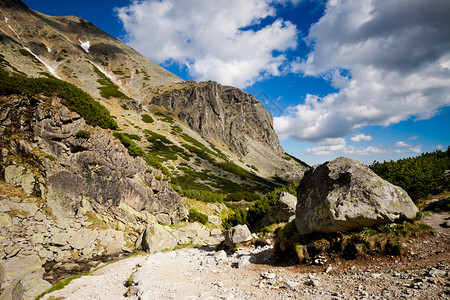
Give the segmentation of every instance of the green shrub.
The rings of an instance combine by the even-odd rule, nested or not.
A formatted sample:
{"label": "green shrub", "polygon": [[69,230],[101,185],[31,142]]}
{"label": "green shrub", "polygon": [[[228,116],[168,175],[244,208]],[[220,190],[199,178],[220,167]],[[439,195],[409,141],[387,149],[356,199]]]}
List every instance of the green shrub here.
{"label": "green shrub", "polygon": [[376,174],[393,184],[402,187],[409,195],[413,200],[417,200],[421,198],[426,198],[432,195],[436,195],[444,191],[448,190],[450,183],[449,177],[445,177],[445,171],[450,169],[450,147],[445,151],[437,150],[431,153],[425,153],[413,158],[408,158],[395,161],[374,162],[370,167]]}
{"label": "green shrub", "polygon": [[226,201],[235,202],[243,200],[250,202],[257,200],[259,197],[255,194],[251,192],[243,191],[239,192],[237,192],[228,194],[223,200]]}
{"label": "green shrub", "polygon": [[174,121],[172,117],[168,116],[161,112],[155,112],[154,114],[157,116],[161,117],[161,120],[168,123],[173,124],[174,124]]}
{"label": "green shrub", "polygon": [[153,123],[154,121],[152,117],[147,114],[143,114],[142,117],[142,121],[146,123]]}
{"label": "green shrub", "polygon": [[112,97],[124,99],[130,99],[129,97],[122,93],[114,83],[104,74],[100,71],[97,67],[93,66],[94,72],[101,78],[96,81],[101,85],[99,88],[101,96],[107,99],[111,98]]}
{"label": "green shrub", "polygon": [[77,137],[86,139],[90,139],[89,138],[91,134],[91,132],[86,130],[81,130],[76,133]]}
{"label": "green shrub", "polygon": [[129,110],[129,108],[126,104],[122,104],[121,107],[121,108],[125,110]]}
{"label": "green shrub", "polygon": [[189,220],[189,221],[193,222],[197,221],[203,224],[206,224],[208,221],[208,216],[200,212],[199,212],[193,208],[192,208],[188,210],[189,214],[188,216]]}
{"label": "green shrub", "polygon": [[54,78],[30,78],[23,75],[15,73],[10,75],[4,70],[0,68],[0,94],[4,95],[13,94],[23,94],[30,97],[35,95],[42,94],[49,97],[56,95],[63,99],[61,103],[82,116],[88,124],[104,128],[117,129],[117,122],[112,118],[108,110],[102,105],[96,101],[88,94],[70,83]]}
{"label": "green shrub", "polygon": [[294,183],[283,187],[277,188],[270,192],[265,194],[262,198],[255,201],[251,204],[248,211],[246,220],[248,224],[251,229],[257,229],[259,223],[275,204],[278,200],[282,191],[287,192],[295,196],[297,195],[297,190],[299,183]]}

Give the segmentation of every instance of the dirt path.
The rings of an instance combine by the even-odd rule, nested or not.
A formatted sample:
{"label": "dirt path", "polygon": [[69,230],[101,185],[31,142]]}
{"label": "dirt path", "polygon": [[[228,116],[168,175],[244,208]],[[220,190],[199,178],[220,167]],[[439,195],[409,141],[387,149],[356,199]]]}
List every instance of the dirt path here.
{"label": "dirt path", "polygon": [[[439,226],[448,216],[448,214],[428,214],[423,220],[435,228],[435,233],[424,236],[420,239],[407,241],[405,246],[408,250],[407,255],[392,257],[370,256],[351,261],[337,259],[320,266],[295,266],[281,267],[267,264],[272,249],[242,249],[232,255],[205,249],[186,249],[170,252],[136,256],[111,264],[97,271],[93,275],[74,280],[64,289],[47,295],[44,299],[93,299],[140,299],[144,300],[159,299],[298,299],[392,299],[400,298],[415,299],[450,299],[450,284],[449,280],[450,262],[450,229]],[[128,288],[124,285],[131,277],[132,285]]]}

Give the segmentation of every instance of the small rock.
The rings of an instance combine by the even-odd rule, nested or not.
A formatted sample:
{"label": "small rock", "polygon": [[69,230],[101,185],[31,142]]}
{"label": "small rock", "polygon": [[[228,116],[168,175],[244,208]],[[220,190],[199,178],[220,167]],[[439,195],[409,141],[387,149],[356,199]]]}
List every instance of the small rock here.
{"label": "small rock", "polygon": [[433,268],[428,272],[429,277],[430,276],[433,277],[437,276],[437,277],[441,276],[445,276],[446,272],[445,271]]}
{"label": "small rock", "polygon": [[285,284],[285,286],[287,289],[294,290],[298,287],[299,284],[297,282],[291,281],[286,281]]}
{"label": "small rock", "polygon": [[330,264],[325,271],[323,272],[327,274],[332,271],[332,268]]}
{"label": "small rock", "polygon": [[266,279],[275,279],[277,276],[277,274],[270,272],[263,272],[259,275],[263,278]]}
{"label": "small rock", "polygon": [[378,273],[373,273],[372,272],[371,277],[375,279],[383,277],[382,276],[382,274]]}
{"label": "small rock", "polygon": [[239,260],[237,266],[239,268],[246,267],[244,266],[250,265],[250,257],[248,256],[241,256]]}

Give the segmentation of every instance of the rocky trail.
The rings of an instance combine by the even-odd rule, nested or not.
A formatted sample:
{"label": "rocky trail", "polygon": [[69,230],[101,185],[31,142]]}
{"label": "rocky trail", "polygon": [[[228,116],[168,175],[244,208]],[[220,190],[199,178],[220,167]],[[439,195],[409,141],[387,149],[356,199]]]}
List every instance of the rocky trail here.
{"label": "rocky trail", "polygon": [[450,217],[448,213],[426,215],[423,221],[434,227],[434,233],[406,242],[407,254],[400,256],[369,256],[352,260],[332,258],[320,265],[300,265],[288,266],[276,264],[271,256],[271,247],[257,248],[242,248],[231,255],[208,248],[186,249],[162,253],[137,255],[108,265],[96,271],[90,276],[85,276],[74,280],[63,289],[47,295],[42,299],[200,299],[395,299],[450,299],[450,283],[449,279],[450,263],[450,229],[440,225]]}

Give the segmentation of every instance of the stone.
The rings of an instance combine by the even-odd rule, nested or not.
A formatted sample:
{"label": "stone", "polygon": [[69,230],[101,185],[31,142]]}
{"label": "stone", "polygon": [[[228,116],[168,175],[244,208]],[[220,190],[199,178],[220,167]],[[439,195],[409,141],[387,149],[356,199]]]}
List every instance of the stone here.
{"label": "stone", "polygon": [[212,229],[210,233],[211,236],[218,236],[222,235],[222,231],[220,229],[214,228],[216,229]]}
{"label": "stone", "polygon": [[161,251],[174,249],[177,245],[177,239],[163,226],[159,224],[148,224],[148,225],[142,235],[142,240],[141,245],[136,245],[144,251],[152,253]]}
{"label": "stone", "polygon": [[240,257],[238,261],[237,266],[239,268],[246,267],[244,266],[250,265],[250,256],[246,255],[244,255]]}
{"label": "stone", "polygon": [[99,234],[97,231],[90,230],[85,228],[83,228],[78,231],[72,231],[70,237],[68,241],[69,245],[73,247],[75,249],[80,250],[92,245],[93,245],[97,238]]}
{"label": "stone", "polygon": [[33,193],[35,180],[32,171],[29,169],[19,165],[10,165],[4,168],[4,172],[5,182],[20,186],[24,189],[25,193],[29,194]]}
{"label": "stone", "polygon": [[293,290],[295,290],[299,285],[300,284],[294,281],[286,281],[285,283],[285,287],[288,289]]}
{"label": "stone", "polygon": [[5,213],[0,213],[0,228],[5,227],[11,227],[13,224],[11,219],[9,215]]}
{"label": "stone", "polygon": [[274,206],[272,207],[267,216],[268,222],[271,223],[290,222],[295,218],[295,214],[297,201],[297,197],[290,194],[286,192],[281,192],[279,198]]}
{"label": "stone", "polygon": [[229,248],[233,248],[234,244],[241,243],[252,240],[252,236],[250,231],[247,226],[248,225],[238,225],[228,229],[225,233],[225,242]]}
{"label": "stone", "polygon": [[362,163],[353,159],[341,157],[314,167],[306,172],[298,187],[298,198],[295,223],[299,234],[306,234],[314,232],[321,232],[328,233],[353,230],[364,227],[369,227],[382,224],[390,223],[398,219],[409,219],[415,216],[418,210],[410,198],[404,190],[383,180]]}
{"label": "stone", "polygon": [[50,242],[48,242],[52,245],[58,246],[62,246],[67,244],[70,237],[70,235],[66,232],[59,232],[55,234],[53,234],[50,238]]}
{"label": "stone", "polygon": [[118,254],[122,252],[122,247],[126,245],[123,232],[111,229],[110,229],[100,231],[99,232],[97,240],[100,245],[104,246],[104,250],[106,251],[106,254],[111,255]]}
{"label": "stone", "polygon": [[35,299],[37,295],[38,295],[52,286],[50,284],[42,279],[44,272],[44,268],[42,268],[42,262],[37,255],[32,256],[16,257],[0,262],[0,278],[1,280],[0,285],[2,289],[8,290],[12,293],[16,291],[18,298],[16,299]]}

